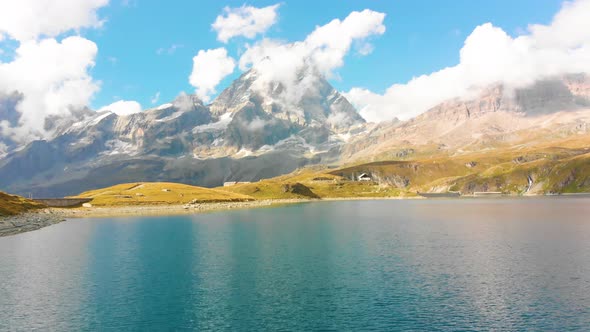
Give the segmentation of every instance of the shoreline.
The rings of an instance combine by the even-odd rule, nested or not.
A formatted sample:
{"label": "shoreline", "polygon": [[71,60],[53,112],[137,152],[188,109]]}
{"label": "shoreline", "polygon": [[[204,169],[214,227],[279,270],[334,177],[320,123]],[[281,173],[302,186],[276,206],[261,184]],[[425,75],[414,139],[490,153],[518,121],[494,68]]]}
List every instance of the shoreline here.
{"label": "shoreline", "polygon": [[163,204],[153,205],[135,205],[113,206],[95,206],[88,208],[50,208],[55,212],[69,219],[94,218],[117,217],[157,216],[174,215],[187,215],[219,211],[254,208],[270,207],[288,204],[292,204],[309,202],[315,200],[307,199],[281,199],[277,200],[263,200],[239,202],[221,202],[209,203],[187,204],[175,204],[167,205]]}
{"label": "shoreline", "polygon": [[151,205],[133,205],[111,206],[95,206],[88,208],[79,207],[75,208],[50,208],[55,212],[69,219],[91,218],[116,217],[149,216],[182,215],[187,215],[210,212],[242,209],[272,207],[283,205],[313,202],[344,201],[367,200],[390,200],[413,199],[424,199],[421,197],[348,197],[350,198],[297,199],[268,199],[240,202],[222,202],[208,203],[186,204],[173,204],[167,205],[163,204]]}
{"label": "shoreline", "polygon": [[44,209],[35,211],[31,211],[20,214],[8,216],[0,216],[0,237],[15,235],[36,230],[62,222],[66,220],[64,215],[50,208],[46,208]]}
{"label": "shoreline", "polygon": [[297,204],[313,202],[348,201],[379,200],[441,200],[484,199],[520,199],[543,198],[573,198],[590,197],[585,195],[529,195],[525,196],[509,195],[502,195],[498,196],[467,196],[451,197],[429,198],[418,196],[367,197],[339,197],[315,199],[264,199],[252,201],[236,202],[221,202],[189,204],[173,204],[167,205],[163,204],[147,205],[97,206],[87,208],[80,207],[74,208],[49,208],[56,213],[69,219],[120,217],[155,216],[178,215],[188,215],[211,212],[255,208],[274,207],[282,205]]}
{"label": "shoreline", "polygon": [[416,196],[374,197],[340,197],[317,199],[269,199],[240,202],[223,202],[188,204],[154,205],[99,206],[87,208],[82,207],[70,208],[47,208],[10,216],[0,216],[0,237],[15,235],[36,230],[71,219],[102,218],[122,218],[127,217],[189,215],[212,212],[255,208],[274,207],[285,205],[315,202],[377,200],[450,200],[473,199],[516,199],[539,198],[589,198],[589,194],[577,195],[535,195],[519,196],[509,195],[494,197],[478,197],[470,196],[431,198]]}

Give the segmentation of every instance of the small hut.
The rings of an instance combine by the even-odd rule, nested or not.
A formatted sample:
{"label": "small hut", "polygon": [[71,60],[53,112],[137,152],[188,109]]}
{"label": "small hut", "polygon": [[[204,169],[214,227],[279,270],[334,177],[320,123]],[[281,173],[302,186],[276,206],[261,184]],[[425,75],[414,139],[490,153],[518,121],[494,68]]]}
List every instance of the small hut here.
{"label": "small hut", "polygon": [[359,175],[357,179],[359,180],[357,181],[372,181],[372,177],[368,174],[367,173],[363,173]]}

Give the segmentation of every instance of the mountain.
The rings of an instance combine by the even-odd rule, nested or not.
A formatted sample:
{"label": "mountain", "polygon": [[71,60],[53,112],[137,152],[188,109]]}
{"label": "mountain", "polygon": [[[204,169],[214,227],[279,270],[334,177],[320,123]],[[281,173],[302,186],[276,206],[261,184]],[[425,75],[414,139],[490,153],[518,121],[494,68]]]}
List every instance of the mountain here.
{"label": "mountain", "polygon": [[[512,88],[499,84],[485,88],[477,95],[467,98],[447,100],[412,120],[372,124],[366,124],[351,104],[322,77],[309,68],[304,68],[294,82],[268,80],[253,70],[244,73],[207,106],[194,95],[182,95],[170,103],[129,116],[120,116],[109,111],[95,112],[84,110],[46,120],[46,128],[51,134],[47,140],[36,140],[23,147],[3,136],[4,157],[0,156],[0,188],[6,191],[35,196],[54,196],[73,195],[85,190],[110,186],[120,183],[158,181],[183,183],[209,187],[219,186],[227,181],[254,181],[286,174],[308,164],[357,164],[376,161],[395,161],[455,157],[483,151],[490,154],[510,148],[525,148],[533,144],[557,142],[566,138],[588,135],[590,131],[590,80],[587,75],[572,75],[542,80],[526,87]],[[19,123],[15,109],[20,95],[15,94],[3,99],[2,107],[1,120]]]}
{"label": "mountain", "polygon": [[232,180],[253,181],[290,172],[299,167],[311,163],[331,163],[339,158],[341,145],[356,131],[361,130],[365,123],[350,103],[323,78],[312,73],[304,73],[297,82],[311,82],[307,89],[297,89],[296,99],[292,95],[294,88],[275,82],[263,84],[255,71],[249,71],[241,76],[210,105],[206,105],[194,95],[182,95],[172,102],[140,113],[122,117],[108,110],[70,119],[76,120],[66,126],[53,126],[55,134],[46,140],[36,140],[23,147],[9,149],[5,157],[0,159],[0,187],[11,192],[37,196],[59,196],[75,194],[88,189],[104,187],[123,182],[158,181],[170,181],[212,187]]}
{"label": "mountain", "polygon": [[556,140],[573,135],[590,133],[590,76],[579,74],[541,80],[529,86],[514,89],[500,84],[486,88],[473,98],[458,98],[446,101],[407,122],[396,121],[380,124],[369,130],[366,134],[348,142],[342,150],[342,162],[361,161],[397,160],[442,154],[451,155],[538,142]]}
{"label": "mountain", "polygon": [[16,109],[18,102],[22,99],[22,95],[16,93],[8,94],[0,93],[0,159],[4,156],[10,151],[16,148],[17,142],[9,137],[2,134],[4,130],[4,125],[13,126],[17,125],[20,116]]}
{"label": "mountain", "polygon": [[[13,128],[18,128],[21,115],[17,110],[17,106],[24,96],[20,92],[15,92],[8,94],[0,92],[0,159],[5,156],[10,152],[24,147],[19,139],[14,138],[12,134]],[[58,115],[51,115],[44,119],[43,128],[44,133],[33,133],[27,132],[21,133],[17,136],[26,137],[34,134],[37,136],[46,136],[50,138],[54,138],[75,123],[93,117],[96,113],[87,108],[80,109],[69,109]]]}

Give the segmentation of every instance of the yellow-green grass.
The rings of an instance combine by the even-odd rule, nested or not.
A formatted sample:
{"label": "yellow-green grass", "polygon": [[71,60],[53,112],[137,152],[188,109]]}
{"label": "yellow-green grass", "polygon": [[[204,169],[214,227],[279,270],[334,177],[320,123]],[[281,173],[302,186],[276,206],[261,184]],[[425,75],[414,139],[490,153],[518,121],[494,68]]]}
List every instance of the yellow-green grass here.
{"label": "yellow-green grass", "polygon": [[[590,137],[584,135],[548,142],[513,146],[452,155],[443,153],[413,159],[384,161],[368,163],[358,163],[337,169],[330,169],[318,167],[300,169],[290,174],[253,183],[240,184],[223,189],[251,196],[258,199],[311,198],[287,190],[285,186],[299,183],[307,187],[316,197],[323,198],[414,196],[417,192],[442,191],[460,191],[466,194],[478,191],[499,191],[508,194],[590,192]],[[375,181],[364,182],[352,181],[362,173],[370,173]],[[533,188],[529,188],[529,178],[533,179]]]}
{"label": "yellow-green grass", "polygon": [[[211,189],[172,183],[129,183],[83,193],[77,197],[93,198],[92,204],[98,206],[157,204],[184,204],[191,201],[210,202],[242,201],[256,199],[294,199],[415,196],[417,192],[440,191],[460,191],[464,193],[479,191],[499,191],[512,194],[522,194],[527,191],[529,177],[533,178],[536,193],[590,192],[590,136],[582,135],[549,142],[545,141],[465,153],[452,154],[448,152],[425,155],[418,153],[411,159],[352,164],[338,169],[330,169],[320,166],[304,168],[289,174],[261,181]],[[370,173],[374,181],[360,182],[353,179],[362,173]]]}
{"label": "yellow-green grass", "polygon": [[[404,195],[406,192],[390,186],[381,186],[376,182],[370,181],[364,182],[352,181],[347,178],[327,173],[327,169],[318,170],[308,169],[304,168],[289,174],[270,179],[262,180],[257,182],[240,184],[228,187],[224,187],[225,190],[247,195],[260,199],[287,199],[332,198],[371,197],[393,197]],[[300,194],[287,190],[286,186],[300,184],[308,188],[315,196],[311,196]]]}
{"label": "yellow-green grass", "polygon": [[518,146],[500,149],[493,149],[456,155],[445,155],[441,154],[422,159],[399,161],[384,161],[357,165],[332,171],[332,174],[349,176],[366,172],[382,178],[400,177],[409,180],[409,185],[403,189],[410,191],[436,191],[455,190],[467,193],[477,191],[499,191],[512,194],[523,194],[528,188],[528,178],[532,178],[535,184],[543,184],[536,193],[590,192],[590,140],[587,135],[548,143],[529,146]]}
{"label": "yellow-green grass", "polygon": [[92,198],[91,204],[94,206],[114,206],[137,205],[166,205],[185,204],[193,201],[202,203],[251,201],[253,198],[249,196],[231,192],[188,185],[176,183],[156,182],[140,182],[138,183],[129,183],[121,184],[106,188],[85,192],[75,197],[86,198]]}
{"label": "yellow-green grass", "polygon": [[7,193],[0,192],[0,216],[13,215],[18,214],[32,210],[43,208],[45,207],[44,205],[24,198],[19,196],[6,194]]}

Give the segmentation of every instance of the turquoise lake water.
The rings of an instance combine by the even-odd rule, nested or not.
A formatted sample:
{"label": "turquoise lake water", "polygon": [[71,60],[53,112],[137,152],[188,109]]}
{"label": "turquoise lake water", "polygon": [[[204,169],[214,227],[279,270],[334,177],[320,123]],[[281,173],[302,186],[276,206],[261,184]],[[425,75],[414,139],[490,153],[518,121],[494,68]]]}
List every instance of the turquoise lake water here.
{"label": "turquoise lake water", "polygon": [[72,220],[37,231],[0,239],[0,330],[15,331],[158,330],[302,331],[319,330],[417,330],[590,331],[590,200],[586,198],[543,198],[533,199],[401,200],[320,202],[280,207],[230,211],[188,216]]}

